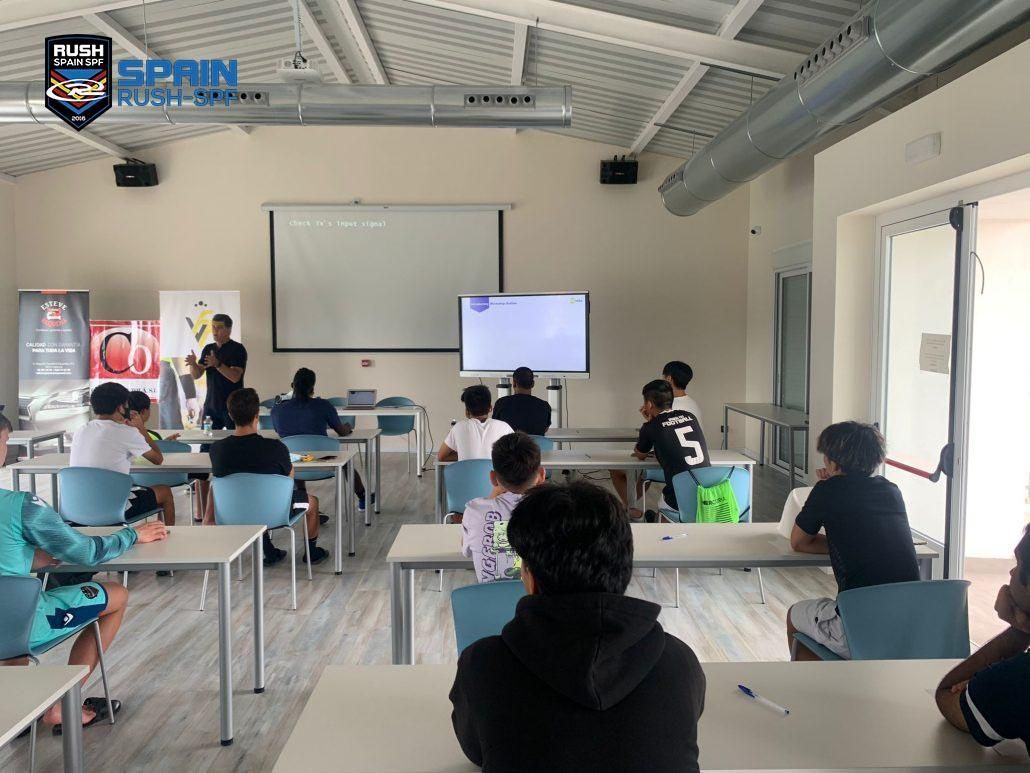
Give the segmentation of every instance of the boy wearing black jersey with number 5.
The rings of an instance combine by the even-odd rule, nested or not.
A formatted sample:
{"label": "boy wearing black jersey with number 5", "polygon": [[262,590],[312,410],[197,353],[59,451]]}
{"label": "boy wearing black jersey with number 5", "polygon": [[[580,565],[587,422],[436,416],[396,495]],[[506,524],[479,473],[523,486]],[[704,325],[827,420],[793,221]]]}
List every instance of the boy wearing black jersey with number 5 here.
{"label": "boy wearing black jersey with number 5", "polygon": [[[661,505],[665,509],[674,510],[678,508],[672,482],[675,475],[689,469],[711,466],[706,441],[699,422],[695,415],[685,410],[673,408],[673,392],[669,384],[663,380],[654,380],[645,385],[642,391],[644,401],[640,411],[646,422],[641,428],[633,456],[642,460],[653,452],[663,470],[666,482]],[[635,521],[641,518],[639,510],[631,509],[630,514]]]}

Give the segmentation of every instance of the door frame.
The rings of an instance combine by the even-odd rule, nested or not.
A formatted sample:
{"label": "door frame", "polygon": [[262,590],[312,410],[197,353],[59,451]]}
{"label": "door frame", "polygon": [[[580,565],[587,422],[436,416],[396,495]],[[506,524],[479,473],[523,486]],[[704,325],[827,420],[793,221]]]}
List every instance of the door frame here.
{"label": "door frame", "polygon": [[[805,413],[809,413],[811,396],[811,350],[812,292],[813,288],[812,275],[812,265],[811,260],[774,268],[773,275],[773,353],[774,357],[772,383],[773,403],[782,406],[782,396],[780,390],[780,380],[782,357],[780,332],[781,314],[781,280],[790,277],[808,275],[808,294],[806,342],[806,364]],[[770,458],[773,467],[789,473],[788,464],[780,461],[779,453],[780,428],[774,428],[772,435],[773,451]],[[802,442],[797,448],[804,448],[806,465],[803,469],[795,467],[796,475],[803,479],[807,474],[809,452],[806,443]]]}

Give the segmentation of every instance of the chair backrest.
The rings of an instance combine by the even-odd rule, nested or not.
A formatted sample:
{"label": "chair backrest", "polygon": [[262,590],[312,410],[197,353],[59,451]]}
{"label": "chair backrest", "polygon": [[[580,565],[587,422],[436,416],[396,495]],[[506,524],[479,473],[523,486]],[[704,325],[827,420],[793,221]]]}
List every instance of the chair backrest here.
{"label": "chair backrest", "polygon": [[30,638],[41,591],[41,581],[33,576],[0,576],[0,660],[20,658],[30,654]]}
{"label": "chair backrest", "polygon": [[[132,473],[131,477],[135,486],[153,486],[158,485],[175,486],[186,485],[189,481],[188,474],[177,472],[156,472],[152,473]],[[161,439],[154,443],[163,454],[172,453],[188,453],[192,451],[190,445],[178,441]]]}
{"label": "chair backrest", "polygon": [[259,405],[262,407],[268,408],[270,409],[276,405],[276,399],[275,397],[260,401]]}
{"label": "chair backrest", "polygon": [[65,521],[82,526],[108,526],[125,524],[124,514],[132,486],[132,479],[130,475],[106,469],[87,467],[68,467],[59,471],[58,478],[61,493],[59,507],[60,514]]}
{"label": "chair backrest", "polygon": [[857,660],[967,658],[970,652],[967,601],[969,582],[964,580],[939,580],[896,583],[848,590],[838,594],[837,603],[852,658]]}
{"label": "chair backrest", "polygon": [[[338,454],[340,449],[339,440],[323,435],[294,435],[281,439],[291,453],[312,452],[324,452]],[[297,480],[311,481],[316,480],[325,480],[334,477],[334,472],[330,470],[306,470],[296,469],[293,476]]]}
{"label": "chair backrest", "polygon": [[293,480],[287,476],[268,474],[238,473],[232,475],[214,478],[212,486],[214,500],[215,522],[220,525],[265,525],[272,529],[289,525],[292,507],[293,489]]}
{"label": "chair backrest", "polygon": [[[348,399],[345,397],[329,397],[328,401],[331,405],[337,408],[346,408],[348,405]],[[348,424],[352,427],[356,426],[356,417],[352,415],[342,415],[338,414],[340,422]]]}
{"label": "chair backrest", "polygon": [[259,425],[259,429],[266,430],[270,430],[274,429],[274,426],[272,418],[270,415],[260,415],[258,419]]}
{"label": "chair backrest", "polygon": [[525,595],[525,588],[520,580],[484,583],[456,588],[451,595],[451,603],[454,622],[458,653],[479,639],[500,634],[503,626],[513,618],[518,601]]}
{"label": "chair backrest", "polygon": [[[674,476],[672,482],[682,523],[695,523],[697,518],[697,492],[698,484],[706,487],[715,485],[725,480],[732,470],[730,481],[740,512],[740,522],[751,522],[751,514],[749,507],[751,473],[748,467],[711,466],[682,472]],[[691,476],[691,471],[697,479],[697,484]]]}
{"label": "chair backrest", "polygon": [[536,435],[530,435],[530,436],[538,446],[541,452],[549,452],[554,450],[555,446],[555,441],[544,436]]}
{"label": "chair backrest", "polygon": [[470,459],[451,463],[444,467],[444,479],[447,498],[447,506],[448,512],[463,512],[468,501],[480,497],[488,496],[494,488],[489,478],[492,470],[492,461],[488,459]]}
{"label": "chair backrest", "polygon": [[[406,435],[415,429],[415,416],[377,416],[378,425],[384,436],[391,435]],[[376,403],[376,407],[414,406],[415,404],[410,398],[399,396],[382,398]]]}

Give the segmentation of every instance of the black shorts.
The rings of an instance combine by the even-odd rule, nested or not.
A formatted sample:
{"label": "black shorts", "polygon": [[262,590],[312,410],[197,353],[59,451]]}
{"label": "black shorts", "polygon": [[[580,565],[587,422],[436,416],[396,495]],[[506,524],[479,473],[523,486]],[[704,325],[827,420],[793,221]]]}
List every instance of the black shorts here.
{"label": "black shorts", "polygon": [[124,515],[126,520],[131,520],[145,514],[159,509],[154,491],[146,487],[134,487],[131,492],[128,507],[125,511]]}

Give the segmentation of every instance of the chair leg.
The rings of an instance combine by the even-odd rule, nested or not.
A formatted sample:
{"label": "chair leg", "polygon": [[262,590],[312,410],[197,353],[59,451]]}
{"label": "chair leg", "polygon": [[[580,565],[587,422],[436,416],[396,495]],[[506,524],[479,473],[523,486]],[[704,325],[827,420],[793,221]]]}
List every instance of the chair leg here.
{"label": "chair leg", "polygon": [[123,574],[123,578],[122,582],[123,586],[127,588],[128,586],[128,571],[124,571]]}
{"label": "chair leg", "polygon": [[209,571],[205,569],[203,578],[202,589],[199,607],[199,612],[205,612],[206,596],[208,587],[209,575]]}
{"label": "chair leg", "polygon": [[32,722],[30,733],[29,769],[29,773],[34,773],[35,765],[36,742],[38,726],[38,718]]}
{"label": "chair leg", "polygon": [[50,574],[49,572],[45,572],[43,577],[41,590],[44,591],[46,590]]}
{"label": "chair leg", "polygon": [[309,535],[307,524],[307,514],[302,518],[303,524],[304,539],[305,549],[305,553],[307,569],[307,577],[309,581],[313,581]]}
{"label": "chair leg", "polygon": [[679,609],[680,605],[680,569],[677,567],[675,570],[675,608]]}
{"label": "chair leg", "polygon": [[761,568],[757,568],[756,571],[760,588],[761,602],[763,605],[767,603],[766,598],[764,583],[761,571]]}
{"label": "chair leg", "polygon": [[406,447],[407,471],[410,476],[411,470],[411,461],[410,438],[410,433],[406,435]]}
{"label": "chair leg", "polygon": [[100,629],[98,621],[94,621],[92,625],[97,650],[103,688],[109,715],[109,724],[115,724],[115,718],[112,701],[111,700],[107,675]]}
{"label": "chair leg", "polygon": [[297,610],[296,573],[296,535],[294,530],[291,526],[288,530],[290,534],[290,559],[291,581],[291,589],[292,609]]}

